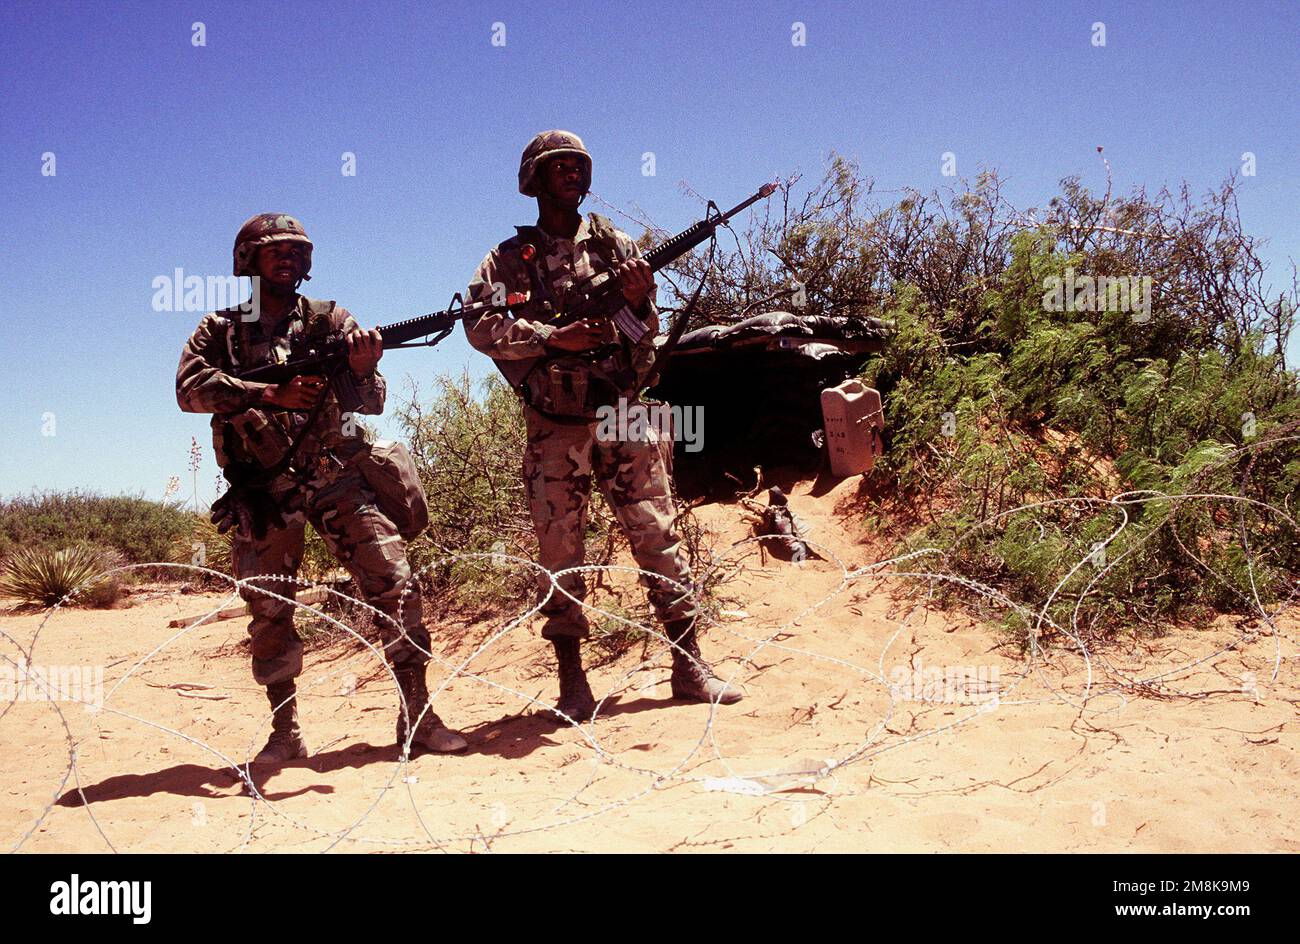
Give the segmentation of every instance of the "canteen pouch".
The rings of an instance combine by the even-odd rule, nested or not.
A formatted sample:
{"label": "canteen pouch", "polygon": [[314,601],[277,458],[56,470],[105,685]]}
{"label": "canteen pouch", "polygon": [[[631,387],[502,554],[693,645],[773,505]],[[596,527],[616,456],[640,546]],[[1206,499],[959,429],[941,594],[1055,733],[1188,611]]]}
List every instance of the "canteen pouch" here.
{"label": "canteen pouch", "polygon": [[588,381],[588,370],[582,367],[556,361],[546,365],[545,371],[538,372],[543,382],[544,390],[540,391],[542,404],[545,411],[567,417],[585,417],[588,413],[587,401]]}
{"label": "canteen pouch", "polygon": [[429,525],[429,513],[427,499],[412,458],[405,445],[394,441],[380,440],[359,451],[348,463],[359,471],[374,494],[379,510],[393,522],[402,538],[409,542]]}
{"label": "canteen pouch", "polygon": [[632,371],[620,368],[621,354],[593,363],[572,356],[540,362],[527,373],[516,389],[525,404],[551,419],[563,423],[588,423],[597,420],[602,408],[615,406],[634,378]]}
{"label": "canteen pouch", "polygon": [[264,469],[274,469],[294,444],[287,431],[266,410],[250,409],[234,415],[228,421],[228,428],[233,435],[238,449],[243,450],[244,457]]}

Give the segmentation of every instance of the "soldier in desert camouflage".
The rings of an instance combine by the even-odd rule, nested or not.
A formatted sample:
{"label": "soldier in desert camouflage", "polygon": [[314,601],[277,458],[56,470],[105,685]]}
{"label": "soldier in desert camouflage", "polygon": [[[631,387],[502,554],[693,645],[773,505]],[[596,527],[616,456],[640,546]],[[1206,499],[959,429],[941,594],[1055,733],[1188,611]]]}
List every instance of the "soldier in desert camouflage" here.
{"label": "soldier in desert camouflage", "polygon": [[[685,550],[673,526],[675,511],[666,457],[672,449],[653,428],[639,441],[604,441],[596,435],[595,406],[622,397],[634,404],[653,366],[658,322],[652,273],[631,238],[597,213],[581,216],[578,209],[591,184],[591,160],[580,137],[564,130],[539,133],[523,151],[518,178],[520,192],[538,200],[539,220],[492,250],[481,263],[467,291],[472,301],[484,301],[514,292],[530,292],[529,303],[465,323],[471,345],[490,356],[522,399],[528,437],[523,473],[542,566],[553,572],[584,564],[584,533],[593,476],[628,538],[653,607],[673,645],[672,693],[677,699],[732,704],[742,693],[718,680],[700,657],[695,628],[697,614]],[[555,710],[573,720],[590,720],[596,704],[581,662],[580,643],[590,632],[582,607],[557,591],[543,605],[543,637],[552,641],[558,659],[560,696]],[[578,282],[608,270],[616,274],[629,309],[646,329],[637,343],[621,336],[609,321],[576,321],[561,328],[545,322],[544,307],[563,312],[566,290]],[[577,601],[585,598],[586,584],[580,572],[559,578],[558,584]],[[550,580],[542,576],[540,593],[550,590]]]}
{"label": "soldier in desert camouflage", "polygon": [[[364,431],[346,413],[380,414],[383,409],[387,385],[376,369],[383,350],[379,332],[361,330],[348,312],[331,301],[317,301],[298,294],[298,286],[310,275],[312,244],[297,219],[279,214],[262,214],[249,219],[239,231],[234,248],[234,275],[255,277],[260,318],[238,308],[206,314],[184,348],[177,373],[176,394],[182,411],[211,413],[215,453],[233,488],[214,507],[215,515],[240,524],[232,539],[231,555],[235,577],[296,576],[304,551],[304,523],[309,520],[331,551],[351,573],[366,601],[390,618],[377,620],[404,700],[397,721],[397,742],[440,752],[463,750],[467,743],[429,711],[426,677],[430,638],[423,624],[420,591],[407,562],[404,542],[394,523],[377,508],[374,495],[349,460],[368,445]],[[249,606],[253,677],[266,688],[273,713],[272,733],[254,763],[277,764],[307,756],[296,713],[296,677],[301,673],[303,648],[293,624],[294,606],[253,590],[256,586],[292,598],[293,582],[284,580],[253,581],[242,593]],[[327,379],[301,376],[277,385],[241,381],[233,372],[284,360],[293,337],[340,330],[347,335],[348,367]],[[235,470],[273,472],[300,436],[299,446],[284,471],[254,488],[240,488]]]}

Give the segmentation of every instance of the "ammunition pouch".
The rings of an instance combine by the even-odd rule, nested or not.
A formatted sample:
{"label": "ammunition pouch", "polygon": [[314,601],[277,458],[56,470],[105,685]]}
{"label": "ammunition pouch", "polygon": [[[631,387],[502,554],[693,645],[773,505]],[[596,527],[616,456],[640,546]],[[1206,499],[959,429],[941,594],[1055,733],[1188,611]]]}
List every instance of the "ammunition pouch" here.
{"label": "ammunition pouch", "polygon": [[[545,356],[536,361],[522,378],[511,384],[526,405],[546,417],[560,423],[584,424],[598,420],[597,411],[603,406],[615,406],[621,396],[635,395],[636,375],[631,366],[631,356],[620,343],[581,353]],[[555,303],[547,277],[536,254],[530,261],[518,256],[518,264],[526,274],[529,282],[532,309],[545,321],[552,321]],[[611,270],[625,259],[612,223],[600,214],[592,213],[588,217],[588,225],[607,267]],[[541,246],[547,239],[535,226],[517,226],[519,239]]]}
{"label": "ammunition pouch", "polygon": [[[228,437],[233,437],[239,458],[251,462],[264,470],[274,469],[283,461],[293,447],[293,440],[285,429],[268,411],[260,409],[249,409],[228,418],[226,428]],[[230,443],[227,439],[228,455]]]}
{"label": "ammunition pouch", "polygon": [[635,382],[625,354],[617,350],[611,355],[597,361],[575,356],[545,358],[538,361],[519,384],[517,391],[527,405],[542,415],[559,422],[588,423],[598,420],[597,411],[602,407],[613,407]]}

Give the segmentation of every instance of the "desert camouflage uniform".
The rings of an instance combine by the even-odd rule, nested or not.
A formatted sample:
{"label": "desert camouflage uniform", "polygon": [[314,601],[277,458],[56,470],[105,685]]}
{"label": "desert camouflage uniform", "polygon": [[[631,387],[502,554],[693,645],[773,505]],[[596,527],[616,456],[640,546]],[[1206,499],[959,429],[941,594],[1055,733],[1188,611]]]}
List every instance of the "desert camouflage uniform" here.
{"label": "desert camouflage uniform", "polygon": [[[651,428],[643,441],[602,441],[596,437],[596,422],[560,422],[524,405],[528,442],[522,466],[530,509],[539,543],[539,564],[553,572],[583,564],[588,505],[593,475],[627,536],[638,567],[675,583],[642,575],[658,619],[666,622],[695,616],[694,599],[678,586],[691,587],[687,555],[674,526],[675,512],[670,483],[671,444]],[[540,270],[558,311],[562,311],[568,287],[640,253],[632,239],[595,213],[584,218],[573,240],[552,237],[532,227],[494,248],[480,265],[467,291],[473,302],[530,290],[530,278],[519,248],[529,241],[536,245]],[[492,357],[515,388],[541,358],[554,327],[537,320],[536,298],[510,312],[488,314],[464,326],[471,346]],[[606,341],[623,346],[621,356],[641,381],[653,366],[658,314],[649,301],[639,313],[649,331],[634,346],[607,324]],[[543,638],[586,637],[590,629],[582,608],[557,591],[544,606]],[[559,584],[577,599],[584,600],[587,586],[580,572],[561,578]],[[637,403],[639,380],[632,380],[620,392],[631,405]],[[546,594],[551,582],[543,576],[539,581],[539,593]]]}
{"label": "desert camouflage uniform", "polygon": [[[348,461],[366,442],[364,429],[345,413],[380,414],[384,405],[387,384],[378,372],[360,382],[346,368],[336,375],[323,407],[289,469],[267,487],[287,525],[283,528],[270,527],[263,540],[234,534],[231,553],[235,577],[296,576],[303,554],[305,521],[310,521],[330,550],[355,579],[366,602],[397,621],[378,620],[393,666],[422,666],[428,661],[429,635],[423,625],[418,584],[412,580],[404,543],[395,526],[376,506],[374,494]],[[243,321],[239,309],[205,315],[186,345],[177,372],[177,398],[182,411],[213,413],[212,431],[219,466],[234,460],[270,467],[307,420],[307,412],[258,408],[258,394],[265,384],[241,381],[229,372],[285,359],[291,338],[304,332],[353,331],[359,326],[345,309],[299,297],[297,307],[278,325]],[[294,606],[255,591],[258,586],[292,599],[294,583],[290,580],[253,581],[241,594],[251,609],[252,672],[257,683],[267,685],[294,679],[302,670],[302,644],[293,624]],[[232,419],[247,431],[242,437],[231,428]]]}

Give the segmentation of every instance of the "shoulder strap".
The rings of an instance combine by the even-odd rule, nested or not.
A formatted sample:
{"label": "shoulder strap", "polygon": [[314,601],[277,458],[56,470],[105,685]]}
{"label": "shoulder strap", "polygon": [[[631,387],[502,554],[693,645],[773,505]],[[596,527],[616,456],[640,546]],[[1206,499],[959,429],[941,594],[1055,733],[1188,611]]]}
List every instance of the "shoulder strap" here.
{"label": "shoulder strap", "polygon": [[337,304],[334,300],[321,300],[308,298],[303,296],[307,312],[304,327],[308,335],[324,335],[333,329],[333,321],[332,316]]}
{"label": "shoulder strap", "polygon": [[[519,243],[511,247],[511,253],[523,268],[529,283],[529,289],[532,297],[544,312],[553,311],[555,303],[549,279],[542,269],[542,247],[546,241],[539,228],[531,225],[516,226]],[[522,249],[525,244],[531,244],[535,251],[531,260],[523,258]]]}
{"label": "shoulder strap", "polygon": [[617,236],[617,229],[608,218],[598,213],[593,212],[588,215],[588,225],[594,239],[604,248],[615,265],[625,261],[627,257]]}
{"label": "shoulder strap", "polygon": [[224,337],[226,351],[228,359],[232,367],[238,370],[242,365],[242,359],[243,345],[241,339],[240,322],[238,318],[234,316],[238,309],[218,310],[212,313],[221,327]]}

